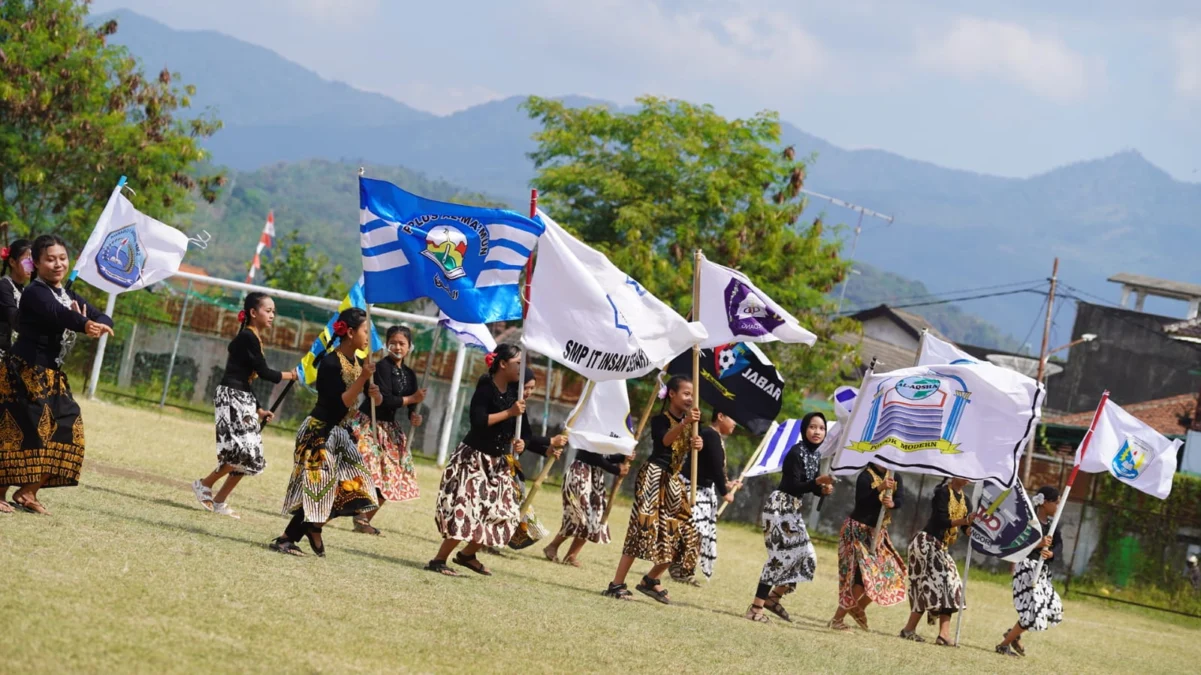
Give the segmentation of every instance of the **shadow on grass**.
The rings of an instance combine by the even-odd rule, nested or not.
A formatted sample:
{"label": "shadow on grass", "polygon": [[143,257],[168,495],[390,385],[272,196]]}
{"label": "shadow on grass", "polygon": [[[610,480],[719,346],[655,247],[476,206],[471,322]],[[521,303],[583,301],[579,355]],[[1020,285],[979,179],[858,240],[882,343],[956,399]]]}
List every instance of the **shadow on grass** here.
{"label": "shadow on grass", "polygon": [[269,542],[217,533],[194,526],[150,519],[137,516],[94,508],[88,508],[88,513],[111,517],[115,519],[138,523],[160,529],[170,529],[241,544],[248,544],[266,551]]}

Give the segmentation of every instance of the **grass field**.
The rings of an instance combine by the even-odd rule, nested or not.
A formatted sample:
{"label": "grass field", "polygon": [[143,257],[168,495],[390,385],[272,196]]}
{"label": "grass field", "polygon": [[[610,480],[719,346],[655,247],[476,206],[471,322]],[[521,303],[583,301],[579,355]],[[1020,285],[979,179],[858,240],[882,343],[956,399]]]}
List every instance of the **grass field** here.
{"label": "grass field", "polygon": [[[614,509],[614,544],[585,547],[581,570],[548,563],[537,548],[485,559],[496,576],[448,579],[420,569],[439,544],[431,509],[439,472],[421,464],[422,499],[386,508],[375,521],[386,534],[382,539],[351,533],[346,518],[326,527],[327,558],[291,558],[272,553],[265,546],[286,524],[278,511],[290,466],[291,438],[268,434],[268,471],[241,484],[232,501],[243,517],[239,522],[204,512],[194,502],[188,483],[213,468],[212,424],[113,405],[84,403],[89,458],[79,488],[43,491],[42,500],[55,515],[46,518],[23,514],[0,516],[0,564],[4,580],[0,603],[0,661],[5,672],[597,672],[1192,672],[1201,656],[1198,627],[1091,603],[1067,601],[1065,623],[1046,633],[1027,636],[1027,659],[999,657],[992,648],[1015,619],[1008,586],[987,582],[970,584],[962,647],[954,649],[908,643],[895,636],[907,617],[907,606],[868,609],[873,633],[836,634],[823,626],[835,607],[836,555],[831,547],[819,547],[818,578],[787,599],[795,623],[755,624],[743,619],[765,555],[760,534],[748,527],[722,525],[716,577],[705,589],[670,585],[675,606],[663,606],[644,598],[624,604],[600,597],[617,560],[629,508]],[[557,488],[540,494],[536,509],[554,527],[561,513]]]}

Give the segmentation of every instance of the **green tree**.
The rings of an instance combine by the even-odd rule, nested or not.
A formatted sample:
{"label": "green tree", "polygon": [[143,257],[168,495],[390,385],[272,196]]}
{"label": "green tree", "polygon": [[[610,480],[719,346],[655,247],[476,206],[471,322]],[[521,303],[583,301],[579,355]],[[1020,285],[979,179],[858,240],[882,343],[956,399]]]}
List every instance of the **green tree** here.
{"label": "green tree", "polygon": [[339,298],[345,294],[345,287],[341,279],[342,265],[332,265],[328,255],[322,252],[311,252],[310,244],[300,240],[299,233],[293,231],[278,239],[262,263],[262,270],[269,287],[328,298]]}
{"label": "green tree", "polygon": [[691,306],[694,250],[701,249],[708,258],[746,273],[761,288],[822,338],[814,348],[774,346],[772,356],[792,386],[785,406],[795,413],[801,395],[810,388],[826,388],[851,365],[846,346],[829,340],[831,334],[856,330],[848,321],[831,319],[832,307],[827,293],[846,275],[848,264],[838,257],[840,242],[825,235],[820,220],[810,224],[798,222],[805,203],[801,190],[806,167],[791,148],[779,150],[780,129],[777,115],[765,112],[746,120],[726,120],[708,106],[652,97],[640,98],[638,112],[620,113],[601,106],[574,110],[557,101],[532,96],[524,105],[530,116],[543,125],[534,137],[539,147],[530,155],[538,171],[534,184],[549,212],[663,300],[685,314]]}
{"label": "green tree", "polygon": [[211,203],[224,177],[219,173],[195,177],[193,168],[206,156],[198,142],[221,127],[210,114],[181,119],[175,115],[188,107],[195,88],[172,84],[181,77],[166,70],[148,78],[125,48],[107,44],[106,39],[118,30],[115,19],[97,27],[87,24],[87,3],[70,0],[5,0],[0,3],[0,221],[9,221],[14,235],[57,233],[77,250],[83,245],[120,175],[127,175],[138,210],[167,222],[193,206],[189,196],[194,190]]}

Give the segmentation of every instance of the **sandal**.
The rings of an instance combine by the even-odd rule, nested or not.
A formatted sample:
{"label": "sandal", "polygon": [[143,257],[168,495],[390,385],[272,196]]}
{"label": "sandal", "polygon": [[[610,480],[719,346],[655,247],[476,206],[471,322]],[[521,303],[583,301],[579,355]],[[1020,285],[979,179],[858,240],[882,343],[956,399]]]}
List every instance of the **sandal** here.
{"label": "sandal", "polygon": [[900,638],[908,640],[919,643],[925,643],[926,641],[919,635],[914,631],[907,631],[902,629],[899,634]]}
{"label": "sandal", "polygon": [[192,487],[195,496],[198,501],[205,510],[210,511],[214,511],[214,500],[211,488],[204,486],[200,478],[193,482]]}
{"label": "sandal", "polygon": [[999,644],[994,648],[997,654],[1015,657],[1015,658],[1019,656],[1011,649],[1009,645]]}
{"label": "sandal", "polygon": [[240,519],[240,515],[225,503],[220,503],[214,502],[212,510],[214,514],[222,515],[236,519],[234,520]]}
{"label": "sandal", "polygon": [[381,531],[370,524],[370,522],[364,519],[357,518],[353,520],[354,526],[353,532],[360,533],[376,536],[382,536]]}
{"label": "sandal", "polygon": [[491,576],[492,574],[478,559],[474,554],[469,557],[460,552],[455,557],[453,561],[456,564],[464,567],[478,574],[485,576]]}
{"label": "sandal", "polygon": [[309,544],[315,555],[322,558],[326,557],[324,548],[321,529],[311,526],[305,534]]}
{"label": "sandal", "polygon": [[764,614],[765,607],[759,607],[752,604],[748,609],[744,617],[745,618],[752,621],[762,623],[770,623],[770,619]]}
{"label": "sandal", "polygon": [[790,616],[786,609],[780,604],[779,600],[783,598],[772,590],[763,607],[777,616],[781,619],[787,622],[791,622]]}
{"label": "sandal", "polygon": [[648,576],[644,576],[639,584],[634,589],[650,597],[663,604],[671,604],[670,598],[666,589],[657,591],[653,587],[661,585],[660,579],[653,579]]}
{"label": "sandal", "polygon": [[458,572],[446,565],[444,560],[433,559],[423,568],[426,570],[436,572],[449,577],[458,577],[462,576]]}
{"label": "sandal", "polygon": [[581,563],[577,559],[569,557],[565,557],[561,562],[561,564],[577,568],[581,568]]}
{"label": "sandal", "polygon": [[854,630],[841,619],[833,619],[826,625],[831,629],[840,632],[848,632]]}
{"label": "sandal", "polygon": [[1022,646],[1020,638],[1016,638],[1011,642],[1010,646],[1013,651],[1020,656],[1025,657],[1026,653],[1023,646]]}
{"label": "sandal", "polygon": [[296,544],[285,537],[280,537],[269,543],[269,549],[279,553],[293,556],[302,557],[307,556]]}
{"label": "sandal", "polygon": [[936,639],[935,644],[939,646],[952,647],[957,647],[957,645],[950,642],[941,636]]}
{"label": "sandal", "polygon": [[543,554],[546,559],[552,562],[559,562],[557,555],[557,550],[548,545],[548,546],[543,549]]}
{"label": "sandal", "polygon": [[0,514],[10,514],[14,512],[14,508],[6,502],[0,499]]}
{"label": "sandal", "polygon": [[870,632],[867,620],[866,614],[863,608],[855,607],[857,608],[850,609],[848,612],[862,631]]}
{"label": "sandal", "polygon": [[14,493],[12,503],[16,508],[28,513],[50,516],[50,514],[38,500],[30,498],[23,498]]}
{"label": "sandal", "polygon": [[618,584],[610,583],[607,589],[602,592],[602,596],[622,600],[632,600],[632,592],[630,592],[625,584]]}

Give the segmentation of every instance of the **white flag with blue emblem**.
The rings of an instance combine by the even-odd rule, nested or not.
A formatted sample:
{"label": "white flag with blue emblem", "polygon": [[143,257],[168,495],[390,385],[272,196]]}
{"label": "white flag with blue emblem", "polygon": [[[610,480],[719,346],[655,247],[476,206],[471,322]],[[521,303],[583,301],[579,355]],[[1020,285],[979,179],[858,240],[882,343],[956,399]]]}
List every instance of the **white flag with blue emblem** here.
{"label": "white flag with blue emblem", "polygon": [[1089,473],[1108,472],[1120,481],[1163,500],[1169,496],[1177,466],[1178,451],[1183,442],[1179,440],[1170,440],[1108,399],[1103,402],[1087,448],[1081,457],[1078,449],[1077,460],[1080,470]]}
{"label": "white flag with blue emblem", "polygon": [[76,262],[75,273],[91,285],[113,294],[140,289],[170,277],[177,272],[188,247],[188,238],[184,233],[139,212],[117,188],[112,194],[95,227]]}
{"label": "white flag with blue emblem", "polygon": [[800,325],[799,321],[754,285],[748,277],[737,271],[714,263],[702,257],[700,265],[700,295],[698,317],[708,331],[708,339],[700,345],[705,349],[737,342],[766,342],[779,341],[812,345],[816,342],[816,336]]}
{"label": "white flag with blue emblem", "polygon": [[665,365],[675,356],[706,338],[705,328],[699,323],[690,323],[616,267],[602,254],[577,240],[545,214],[538,213],[545,229],[538,242],[538,253],[530,290],[530,300],[523,330],[523,345],[532,351],[547,355],[588,379],[598,382],[636,378]]}

